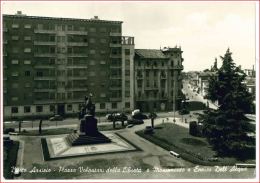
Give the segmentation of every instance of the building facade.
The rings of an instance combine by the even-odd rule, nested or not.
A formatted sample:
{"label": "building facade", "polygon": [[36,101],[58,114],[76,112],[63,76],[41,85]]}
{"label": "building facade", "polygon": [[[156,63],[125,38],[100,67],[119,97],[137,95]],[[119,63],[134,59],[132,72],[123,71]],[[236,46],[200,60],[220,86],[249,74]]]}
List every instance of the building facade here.
{"label": "building facade", "polygon": [[181,96],[182,82],[181,73],[183,69],[182,61],[183,61],[181,48],[174,47],[176,48],[166,48],[162,50],[140,49],[135,50],[134,66],[135,84],[135,108],[139,109],[144,112],[161,111],[165,111],[176,110],[180,108],[181,100]]}
{"label": "building facade", "polygon": [[79,19],[26,16],[19,12],[15,15],[3,15],[3,72],[3,90],[4,118],[20,116],[47,116],[55,114],[65,115],[74,114],[78,112],[85,96],[92,92],[97,112],[120,111],[129,111],[133,109],[134,83],[133,78],[134,38],[122,36],[122,21],[113,21],[101,20],[97,17],[90,19]]}

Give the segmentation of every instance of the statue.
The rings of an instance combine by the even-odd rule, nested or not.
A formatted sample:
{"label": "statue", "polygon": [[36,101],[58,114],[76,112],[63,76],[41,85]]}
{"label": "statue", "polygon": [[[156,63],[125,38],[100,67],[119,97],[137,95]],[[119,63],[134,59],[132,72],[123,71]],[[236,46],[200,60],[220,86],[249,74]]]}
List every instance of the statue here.
{"label": "statue", "polygon": [[112,141],[104,135],[98,131],[97,124],[97,120],[95,117],[95,104],[92,103],[92,99],[90,98],[93,96],[90,92],[89,97],[85,96],[84,103],[80,110],[79,114],[80,124],[80,132],[76,134],[70,134],[67,139],[73,146],[78,145],[96,144],[101,143],[108,143]]}

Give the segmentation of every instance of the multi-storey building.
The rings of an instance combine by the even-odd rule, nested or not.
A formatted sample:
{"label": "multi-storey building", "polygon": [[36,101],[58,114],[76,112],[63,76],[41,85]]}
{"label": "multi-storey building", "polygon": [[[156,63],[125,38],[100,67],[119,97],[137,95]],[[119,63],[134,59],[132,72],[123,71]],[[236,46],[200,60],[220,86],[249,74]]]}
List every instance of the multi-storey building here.
{"label": "multi-storey building", "polygon": [[101,20],[97,17],[90,19],[80,19],[26,16],[19,12],[15,15],[3,15],[3,55],[4,81],[3,87],[4,95],[4,114],[5,118],[19,116],[29,116],[38,115],[40,116],[58,114],[62,115],[67,114],[77,113],[86,95],[92,92],[97,112],[102,112],[128,110],[132,110],[134,106],[133,101],[134,92],[133,75],[134,37],[122,37],[122,21],[113,21]]}
{"label": "multi-storey building", "polygon": [[181,48],[174,47],[176,48],[166,48],[162,50],[142,49],[136,49],[135,52],[134,64],[135,76],[135,107],[143,111],[149,112],[154,111],[163,111],[176,110],[180,108],[181,100],[181,96],[182,82],[181,73],[183,69],[182,61],[183,61]]}

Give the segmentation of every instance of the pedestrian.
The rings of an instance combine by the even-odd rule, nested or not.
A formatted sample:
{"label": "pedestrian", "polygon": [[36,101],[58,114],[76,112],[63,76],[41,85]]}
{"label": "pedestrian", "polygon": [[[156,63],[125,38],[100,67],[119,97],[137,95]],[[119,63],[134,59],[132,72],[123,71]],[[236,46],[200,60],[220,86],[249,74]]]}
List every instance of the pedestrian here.
{"label": "pedestrian", "polygon": [[187,119],[185,117],[185,123],[187,123]]}
{"label": "pedestrian", "polygon": [[162,123],[164,124],[164,119],[162,119]]}
{"label": "pedestrian", "polygon": [[174,117],[173,121],[174,125],[176,121]]}
{"label": "pedestrian", "polygon": [[169,118],[167,116],[166,120],[168,123]]}

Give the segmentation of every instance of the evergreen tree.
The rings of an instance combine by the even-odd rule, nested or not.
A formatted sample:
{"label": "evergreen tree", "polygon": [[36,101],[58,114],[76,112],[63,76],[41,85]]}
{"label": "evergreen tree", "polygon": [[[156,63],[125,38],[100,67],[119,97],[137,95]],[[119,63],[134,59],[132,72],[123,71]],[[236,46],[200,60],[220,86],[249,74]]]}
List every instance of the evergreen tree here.
{"label": "evergreen tree", "polygon": [[228,49],[225,55],[221,58],[223,62],[221,68],[217,72],[216,76],[211,78],[209,82],[209,86],[207,98],[213,101],[218,101],[219,107],[217,110],[208,110],[203,117],[204,125],[204,132],[207,137],[209,141],[218,152],[222,154],[229,154],[236,155],[242,158],[254,152],[255,143],[254,139],[248,136],[247,134],[251,129],[250,124],[244,114],[247,113],[251,110],[250,108],[253,100],[252,96],[248,91],[245,84],[243,82],[246,76],[240,68],[236,66],[231,57],[232,53]]}

